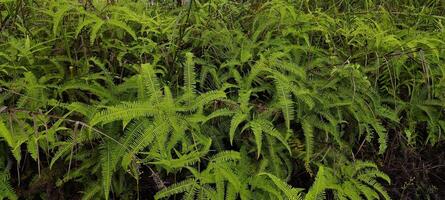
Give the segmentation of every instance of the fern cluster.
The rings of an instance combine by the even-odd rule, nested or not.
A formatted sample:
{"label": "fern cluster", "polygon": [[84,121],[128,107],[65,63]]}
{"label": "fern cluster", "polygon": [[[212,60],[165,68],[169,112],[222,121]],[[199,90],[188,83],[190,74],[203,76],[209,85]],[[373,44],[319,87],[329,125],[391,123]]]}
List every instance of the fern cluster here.
{"label": "fern cluster", "polygon": [[[411,146],[436,144],[444,141],[445,121],[445,83],[443,9],[444,4],[434,0],[420,8],[423,1],[400,1],[396,7],[380,1],[291,1],[283,0],[261,1],[192,1],[182,6],[169,2],[121,0],[116,1],[28,0],[0,0],[0,198],[50,198],[53,194],[36,190],[38,182],[83,199],[223,199],[391,199],[385,188],[390,182],[390,177],[381,171],[376,163],[358,155],[365,147],[376,162],[382,158],[396,134],[403,138],[403,143]],[[300,173],[309,175],[305,183],[295,183]]]}

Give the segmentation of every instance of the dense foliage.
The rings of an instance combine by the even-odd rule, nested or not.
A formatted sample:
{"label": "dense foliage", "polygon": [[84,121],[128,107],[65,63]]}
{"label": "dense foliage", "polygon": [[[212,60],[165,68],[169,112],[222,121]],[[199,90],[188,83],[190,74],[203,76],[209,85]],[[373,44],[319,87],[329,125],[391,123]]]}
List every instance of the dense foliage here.
{"label": "dense foliage", "polygon": [[[225,0],[166,2],[135,0],[104,1],[100,0],[0,0],[0,199],[235,199],[390,199],[391,194],[396,198],[438,198],[439,188],[435,184],[411,186],[420,182],[397,183],[395,191],[388,193],[392,179],[400,179],[397,174],[380,171],[406,151],[418,152],[443,146],[445,126],[445,12],[445,1],[433,0],[364,1],[341,0],[325,1],[283,0],[261,1],[229,1]],[[428,170],[440,169],[439,164]]]}

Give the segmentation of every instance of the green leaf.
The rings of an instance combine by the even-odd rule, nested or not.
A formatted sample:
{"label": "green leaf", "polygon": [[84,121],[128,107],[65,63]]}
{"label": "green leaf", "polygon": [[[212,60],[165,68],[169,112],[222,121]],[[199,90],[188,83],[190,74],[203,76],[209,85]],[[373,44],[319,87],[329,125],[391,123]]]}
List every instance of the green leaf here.
{"label": "green leaf", "polygon": [[241,123],[247,119],[247,115],[243,113],[239,112],[240,113],[236,113],[232,118],[230,125],[229,136],[231,145],[233,145],[233,141],[235,134],[235,132],[237,128]]}
{"label": "green leaf", "polygon": [[130,26],[129,26],[125,23],[121,21],[113,19],[110,19],[106,21],[106,23],[111,25],[115,26],[124,30],[130,35],[131,35],[134,40],[137,40],[137,38],[136,34]]}

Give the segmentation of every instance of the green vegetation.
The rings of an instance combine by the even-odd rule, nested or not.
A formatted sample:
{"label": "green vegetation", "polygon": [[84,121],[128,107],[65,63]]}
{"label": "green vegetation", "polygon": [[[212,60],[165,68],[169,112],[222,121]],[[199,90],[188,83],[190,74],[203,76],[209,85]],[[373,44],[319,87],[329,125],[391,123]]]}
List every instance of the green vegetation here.
{"label": "green vegetation", "polygon": [[214,200],[251,199],[433,199],[445,194],[444,152],[445,110],[445,2],[440,0],[354,1],[350,0],[314,1],[303,0],[241,1],[215,0],[204,1],[192,0],[188,3],[139,0],[0,0],[0,199],[210,199]]}

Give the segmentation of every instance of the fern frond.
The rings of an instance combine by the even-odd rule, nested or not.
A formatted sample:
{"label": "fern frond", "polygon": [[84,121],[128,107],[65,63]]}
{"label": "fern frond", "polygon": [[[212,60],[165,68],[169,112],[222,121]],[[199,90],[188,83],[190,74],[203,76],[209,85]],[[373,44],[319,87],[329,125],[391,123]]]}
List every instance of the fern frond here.
{"label": "fern frond", "polygon": [[222,164],[216,164],[214,165],[218,173],[218,174],[222,175],[225,179],[237,189],[241,189],[242,186],[241,181],[240,179],[239,181],[239,176],[238,176],[233,172],[235,171],[226,165]]}
{"label": "fern frond", "polygon": [[239,160],[241,159],[241,156],[239,152],[231,150],[226,150],[228,151],[223,151],[211,157],[210,160],[214,162],[219,162],[223,163],[223,162]]}
{"label": "fern frond", "polygon": [[192,190],[195,184],[197,184],[197,180],[193,179],[187,179],[181,182],[177,183],[174,184],[156,193],[156,194],[154,197],[156,200],[169,197],[174,195],[186,192]]}
{"label": "fern frond", "polygon": [[161,87],[158,79],[155,72],[154,68],[151,64],[147,63],[141,65],[141,76],[143,79],[144,84],[149,96],[153,98],[154,102],[157,103],[161,97],[161,93],[160,91]]}
{"label": "fern frond", "polygon": [[309,163],[310,163],[313,152],[313,146],[314,144],[313,137],[314,139],[313,130],[314,132],[313,127],[309,121],[307,120],[309,119],[306,119],[302,121],[302,127],[304,132],[305,140],[305,153],[306,151],[305,162],[306,168],[309,169]]}
{"label": "fern frond", "polygon": [[371,125],[374,129],[378,135],[379,136],[378,140],[379,144],[379,154],[383,154],[385,151],[387,147],[387,131],[385,127],[379,122],[373,122],[375,123],[371,123]]}
{"label": "fern frond", "polygon": [[132,28],[125,23],[121,21],[114,19],[110,19],[106,21],[107,24],[120,28],[124,30],[135,40],[137,40],[137,38],[136,34]]}
{"label": "fern frond", "polygon": [[326,172],[324,167],[322,166],[319,167],[319,168],[314,182],[310,188],[308,192],[305,196],[305,200],[315,200],[319,197],[324,195],[325,189],[329,188],[329,184],[332,182],[336,181],[335,177],[330,176],[326,176],[328,175]]}
{"label": "fern frond", "polygon": [[91,184],[91,186],[86,188],[88,189],[87,190],[83,192],[81,193],[83,193],[82,198],[82,200],[91,200],[96,198],[98,197],[94,197],[99,193],[100,193],[102,186],[101,188],[101,184]]}
{"label": "fern frond", "polygon": [[249,125],[254,135],[256,144],[257,146],[257,158],[261,157],[260,156],[261,151],[262,147],[262,134],[263,130],[261,125],[258,121],[254,120],[254,121],[249,122]]}
{"label": "fern frond", "polygon": [[294,188],[285,182],[274,175],[269,173],[261,173],[258,175],[265,175],[269,177],[278,188],[279,189],[284,193],[287,199],[292,200],[302,200],[302,193],[303,189],[299,188]]}
{"label": "fern frond", "polygon": [[59,91],[62,92],[68,90],[74,90],[72,89],[83,90],[88,91],[104,100],[112,100],[115,98],[111,95],[113,94],[108,90],[100,85],[94,82],[89,84],[87,83],[77,81],[73,81],[65,84],[61,87]]}
{"label": "fern frond", "polygon": [[73,147],[75,145],[71,138],[70,140],[64,142],[60,142],[58,145],[59,147],[57,151],[52,158],[50,164],[50,170],[52,167],[58,159],[68,153]]}
{"label": "fern frond", "polygon": [[191,111],[197,110],[198,109],[199,109],[201,113],[203,109],[205,105],[206,105],[213,101],[226,98],[226,96],[225,92],[217,90],[215,91],[211,91],[201,94],[195,99],[193,104],[189,105],[187,109]]}
{"label": "fern frond", "polygon": [[230,126],[229,134],[230,144],[233,145],[233,141],[235,134],[235,132],[237,128],[242,122],[246,120],[248,116],[246,114],[239,112],[233,116],[231,121]]}
{"label": "fern frond", "polygon": [[109,196],[112,178],[113,174],[115,170],[115,165],[117,161],[116,155],[112,155],[113,151],[112,144],[111,146],[110,142],[106,141],[104,145],[102,147],[101,155],[101,159],[100,163],[101,163],[102,182],[105,199],[109,200]]}
{"label": "fern frond", "polygon": [[202,125],[203,124],[212,119],[218,117],[226,116],[230,116],[234,114],[235,114],[235,112],[230,110],[226,108],[222,108],[224,109],[219,109],[215,111],[214,111],[205,117],[206,118],[201,121]]}
{"label": "fern frond", "polygon": [[141,150],[153,142],[154,138],[159,137],[166,134],[170,131],[170,127],[166,121],[157,121],[151,125],[141,132],[136,132],[131,136],[132,138],[129,143],[128,148],[129,151],[134,154],[138,153]]}
{"label": "fern frond", "polygon": [[6,142],[9,147],[10,147],[11,151],[13,154],[13,155],[19,164],[21,160],[21,155],[20,146],[21,142],[17,141],[17,135],[14,137],[12,134],[1,119],[0,120],[0,138],[3,138]]}
{"label": "fern frond", "polygon": [[181,156],[177,159],[163,160],[152,162],[149,163],[151,164],[160,165],[168,169],[178,169],[183,168],[187,166],[189,166],[195,163],[200,161],[202,154],[202,152],[194,151],[192,152]]}
{"label": "fern frond", "polygon": [[0,172],[0,199],[4,199],[4,198],[12,200],[17,200],[18,198],[18,196],[16,194],[16,193],[9,182],[10,178],[9,176],[9,172],[1,171]]}
{"label": "fern frond", "polygon": [[6,126],[3,121],[0,120],[0,135],[6,142],[11,148],[15,148],[15,140],[14,140],[12,135],[8,128]]}
{"label": "fern frond", "polygon": [[390,197],[382,185],[375,180],[374,178],[367,176],[362,176],[358,177],[358,180],[363,181],[361,182],[365,183],[371,187],[375,190],[377,191],[382,195],[384,199],[388,200],[392,199]]}
{"label": "fern frond", "polygon": [[195,64],[193,60],[193,54],[189,52],[187,52],[186,55],[186,60],[184,70],[184,77],[185,93],[184,95],[189,98],[193,97],[196,91],[196,79]]}
{"label": "fern frond", "polygon": [[153,107],[153,104],[146,102],[124,102],[119,105],[109,107],[108,106],[106,110],[95,114],[89,123],[93,126],[99,123],[103,124],[119,120],[130,120],[135,118],[142,117],[152,116],[157,113],[157,109]]}
{"label": "fern frond", "polygon": [[294,103],[291,98],[289,84],[277,78],[275,82],[279,103],[279,104],[284,115],[286,126],[289,130],[290,128],[290,124],[291,122],[294,118],[294,107],[293,105]]}

